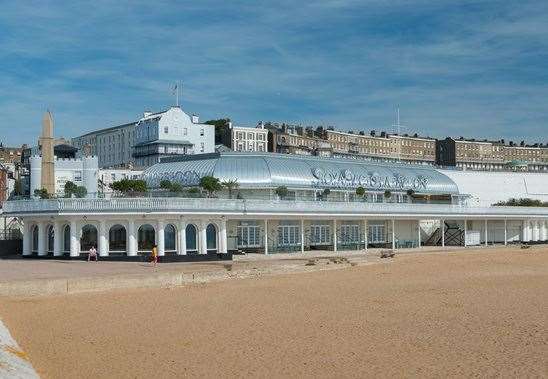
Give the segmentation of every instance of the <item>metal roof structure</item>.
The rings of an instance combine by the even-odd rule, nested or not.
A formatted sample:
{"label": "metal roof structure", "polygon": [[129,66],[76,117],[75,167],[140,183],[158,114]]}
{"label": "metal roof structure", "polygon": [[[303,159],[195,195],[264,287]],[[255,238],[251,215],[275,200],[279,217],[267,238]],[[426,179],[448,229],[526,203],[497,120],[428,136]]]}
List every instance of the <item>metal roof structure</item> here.
{"label": "metal roof structure", "polygon": [[385,163],[343,159],[270,153],[251,153],[229,152],[221,153],[190,155],[166,158],[145,170],[143,176],[150,188],[158,187],[161,180],[168,180],[179,183],[184,186],[197,186],[201,177],[213,176],[223,181],[236,179],[242,189],[286,187],[290,189],[312,189],[355,190],[358,186],[370,191],[405,191],[412,190],[416,193],[425,194],[459,195],[458,186],[447,176],[428,166],[417,166],[405,164]]}

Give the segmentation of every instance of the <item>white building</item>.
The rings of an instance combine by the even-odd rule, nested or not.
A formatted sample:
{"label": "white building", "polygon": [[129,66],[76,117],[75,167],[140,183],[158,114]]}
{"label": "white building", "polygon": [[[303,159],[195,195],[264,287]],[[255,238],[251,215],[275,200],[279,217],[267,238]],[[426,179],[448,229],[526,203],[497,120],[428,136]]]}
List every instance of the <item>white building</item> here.
{"label": "white building", "polygon": [[134,163],[133,152],[133,147],[135,144],[135,127],[137,122],[130,123],[104,129],[88,133],[78,137],[72,138],[72,145],[82,152],[86,146],[90,146],[90,154],[98,157],[98,163],[99,167],[116,167],[129,165]]}
{"label": "white building", "polygon": [[[55,194],[61,196],[64,194],[64,189],[66,182],[70,181],[79,186],[84,186],[87,190],[89,196],[95,196],[98,191],[98,162],[97,157],[92,156],[72,159],[70,158],[55,158],[54,166],[55,182]],[[34,191],[42,188],[41,179],[41,168],[42,156],[33,156],[29,158],[30,164],[30,195],[34,197]]]}
{"label": "white building", "polygon": [[99,192],[106,194],[113,193],[109,185],[113,183],[124,179],[137,180],[141,178],[143,172],[142,170],[124,169],[100,169],[98,176],[98,182]]}
{"label": "white building", "polygon": [[229,145],[234,151],[243,152],[268,152],[268,130],[263,127],[265,126],[261,123],[254,128],[239,126],[233,126],[230,122],[229,127]]}
{"label": "white building", "polygon": [[[175,197],[156,196],[144,197],[6,201],[4,215],[20,218],[24,224],[23,256],[62,256],[83,259],[91,247],[96,246],[102,259],[123,259],[139,261],[156,245],[162,260],[230,259],[230,252],[241,251],[269,254],[281,252],[292,252],[306,255],[308,251],[322,250],[327,251],[360,250],[365,252],[369,248],[408,248],[426,245],[457,246],[504,244],[519,242],[536,243],[548,241],[548,207],[530,207],[480,206],[454,202],[467,194],[450,177],[432,167],[369,162],[354,160],[261,153],[207,154],[168,160],[147,169],[142,175],[150,188],[157,188],[162,180],[169,180],[187,188],[195,187],[203,176],[214,176],[223,181],[234,179],[239,182],[238,195],[221,191],[212,198],[185,197],[182,192]],[[385,195],[385,201],[380,203],[356,192],[360,187],[369,194]],[[401,202],[393,195],[412,196],[412,202]],[[282,185],[286,189],[283,196],[278,192]]]}
{"label": "white building", "polygon": [[193,115],[192,117],[182,111],[180,107],[172,107],[166,111],[158,113],[152,113],[146,112],[143,117],[137,122],[135,132],[135,141],[134,154],[135,162],[138,167],[147,167],[160,162],[161,158],[177,155],[182,155],[212,153],[215,151],[215,127],[212,125],[199,123],[198,116]]}
{"label": "white building", "polygon": [[200,124],[197,116],[189,116],[178,107],[172,107],[165,111],[157,113],[145,112],[141,120],[88,133],[72,139],[72,144],[82,152],[86,145],[90,145],[90,154],[97,156],[99,167],[104,168],[127,167],[127,166],[146,167],[158,162],[164,156],[206,153],[214,152],[214,125]]}

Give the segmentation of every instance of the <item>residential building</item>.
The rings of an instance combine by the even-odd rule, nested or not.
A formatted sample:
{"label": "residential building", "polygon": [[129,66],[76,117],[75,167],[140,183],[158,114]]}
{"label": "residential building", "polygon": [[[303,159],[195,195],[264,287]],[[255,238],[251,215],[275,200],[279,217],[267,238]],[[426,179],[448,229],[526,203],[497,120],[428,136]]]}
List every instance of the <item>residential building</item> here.
{"label": "residential building", "polygon": [[118,168],[120,169],[99,169],[98,176],[98,187],[99,193],[106,195],[112,193],[110,186],[113,183],[125,179],[136,180],[140,179],[143,172],[142,170],[126,169]]}
{"label": "residential building", "polygon": [[166,111],[158,113],[145,113],[143,118],[138,121],[135,128],[135,142],[133,155],[136,167],[147,167],[159,162],[163,158],[175,155],[184,155],[213,153],[215,149],[215,125],[203,124],[199,123],[199,119],[197,115],[190,116],[182,111],[180,107],[172,107]]}
{"label": "residential building", "polygon": [[264,124],[260,123],[255,127],[234,126],[230,121],[229,126],[225,131],[223,138],[223,144],[235,151],[244,152],[264,152],[268,151],[268,130],[264,128]]}
{"label": "residential building", "polygon": [[514,144],[505,144],[504,141],[482,141],[448,138],[437,141],[436,148],[436,163],[441,166],[445,166],[454,167],[465,170],[481,170],[485,171],[502,170],[510,170],[548,172],[548,146],[542,145],[528,146],[524,144],[518,146]]}

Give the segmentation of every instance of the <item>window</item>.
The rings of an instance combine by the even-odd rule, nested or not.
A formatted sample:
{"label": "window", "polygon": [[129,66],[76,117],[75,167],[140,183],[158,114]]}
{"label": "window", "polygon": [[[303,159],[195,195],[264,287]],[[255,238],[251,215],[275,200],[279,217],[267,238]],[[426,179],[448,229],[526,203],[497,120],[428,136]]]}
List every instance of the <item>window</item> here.
{"label": "window", "polygon": [[368,239],[369,243],[384,243],[385,241],[384,234],[385,236],[385,226],[383,225],[370,225],[369,228]]}
{"label": "window", "polygon": [[164,127],[164,133],[167,134],[169,133],[169,127],[165,126],[167,127]]}
{"label": "window", "polygon": [[204,152],[205,148],[203,141],[202,143],[201,141],[200,146],[200,152]]}
{"label": "window", "polygon": [[360,241],[360,236],[359,225],[355,224],[344,224],[346,225],[341,225],[340,230],[339,242],[342,244],[346,244],[359,243]]}
{"label": "window", "polygon": [[287,246],[296,245],[300,244],[300,236],[299,227],[295,225],[282,225],[278,227],[278,246]]}
{"label": "window", "polygon": [[75,171],[74,174],[74,181],[77,182],[81,182],[82,180],[82,172],[80,171]]}
{"label": "window", "polygon": [[200,130],[200,136],[204,136],[204,130],[202,127]]}
{"label": "window", "polygon": [[237,228],[237,247],[257,247],[261,246],[260,231],[260,227],[256,225],[239,225]]}
{"label": "window", "polygon": [[315,245],[328,244],[331,242],[331,238],[330,227],[329,225],[312,225],[310,229],[310,243]]}

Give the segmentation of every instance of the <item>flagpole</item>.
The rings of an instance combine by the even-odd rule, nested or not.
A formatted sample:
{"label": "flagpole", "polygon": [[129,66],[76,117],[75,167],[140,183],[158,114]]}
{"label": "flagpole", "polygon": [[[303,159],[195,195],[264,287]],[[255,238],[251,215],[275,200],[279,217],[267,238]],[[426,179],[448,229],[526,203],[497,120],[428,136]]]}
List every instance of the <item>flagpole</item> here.
{"label": "flagpole", "polygon": [[178,82],[176,82],[176,106],[179,107],[179,93]]}

